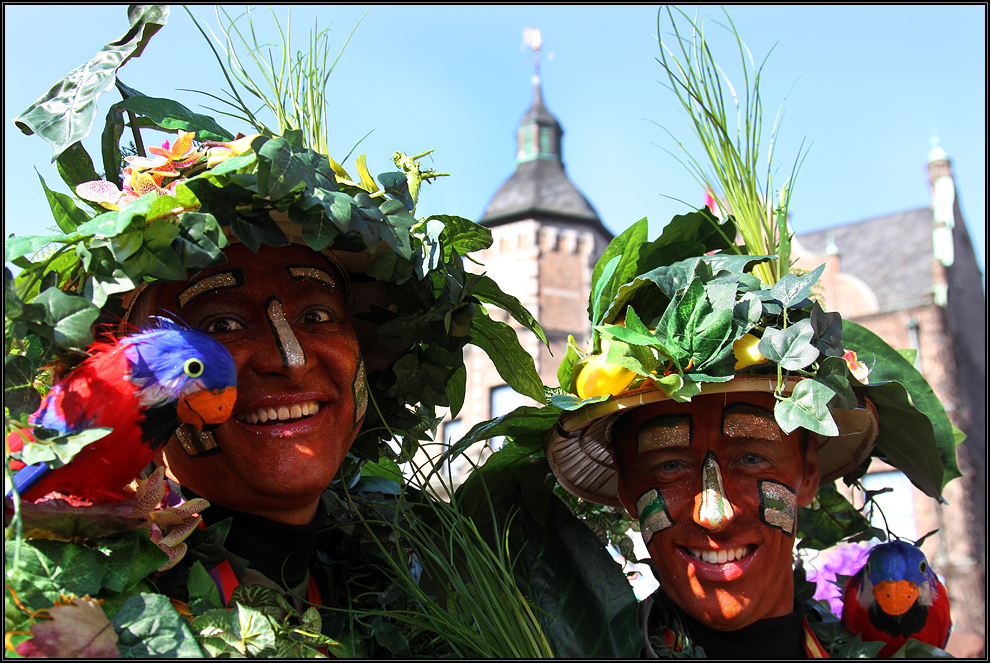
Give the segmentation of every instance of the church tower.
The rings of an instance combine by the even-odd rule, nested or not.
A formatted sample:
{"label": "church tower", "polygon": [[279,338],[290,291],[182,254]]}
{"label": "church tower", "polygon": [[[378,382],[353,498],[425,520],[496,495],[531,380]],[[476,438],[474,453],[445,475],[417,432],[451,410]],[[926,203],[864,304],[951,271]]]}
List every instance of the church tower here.
{"label": "church tower", "polygon": [[[516,136],[516,170],[496,191],[478,222],[492,230],[493,245],[475,256],[484,266],[475,268],[494,278],[505,292],[518,298],[542,325],[552,349],[552,356],[537,338],[498,309],[490,309],[491,314],[519,329],[519,340],[534,359],[537,371],[546,386],[557,387],[556,369],[566,350],[568,334],[584,345],[590,336],[587,308],[593,267],[612,238],[590,202],[567,177],[562,156],[563,127],[544,102],[539,70],[539,32],[532,41],[535,58],[532,103],[520,121]],[[477,423],[506,413],[521,405],[535,405],[529,399],[510,390],[482,351],[470,345],[465,350],[467,381],[464,406],[455,421],[443,424],[444,439],[456,440]]]}

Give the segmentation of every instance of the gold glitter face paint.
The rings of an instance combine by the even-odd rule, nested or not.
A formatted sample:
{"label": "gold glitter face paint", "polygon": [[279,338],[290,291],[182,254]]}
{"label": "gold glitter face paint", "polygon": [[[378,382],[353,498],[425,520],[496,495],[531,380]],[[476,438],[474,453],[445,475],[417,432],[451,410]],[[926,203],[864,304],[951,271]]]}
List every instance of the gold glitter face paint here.
{"label": "gold glitter face paint", "polygon": [[306,265],[301,266],[290,266],[287,268],[289,275],[292,280],[309,279],[320,282],[332,287],[337,287],[337,280],[328,272],[322,269]]}
{"label": "gold glitter face paint", "polygon": [[649,545],[655,534],[670,527],[674,524],[662,494],[658,489],[650,489],[639,498],[636,505],[644,544]]}
{"label": "gold glitter face paint", "polygon": [[780,530],[793,538],[796,523],[797,505],[796,493],[789,487],[779,482],[768,479],[762,479],[757,482],[760,498],[760,519],[769,526]]}
{"label": "gold glitter face paint", "polygon": [[238,287],[243,284],[243,277],[240,269],[217,273],[206,277],[194,283],[180,292],[176,298],[177,307],[180,311],[186,306],[196,297],[207,292],[224,288]]}
{"label": "gold glitter face paint", "polygon": [[745,438],[767,440],[777,442],[781,442],[781,431],[775,420],[772,412],[757,406],[743,404],[726,407],[723,411],[722,433],[725,437],[734,438]]}
{"label": "gold glitter face paint", "polygon": [[692,433],[692,417],[688,415],[666,415],[653,418],[643,423],[637,431],[638,453],[675,447],[686,447],[690,445]]}
{"label": "gold glitter face paint", "polygon": [[208,431],[203,431],[187,424],[182,424],[177,429],[175,435],[185,452],[192,458],[197,458],[222,453],[222,449],[219,446],[214,435]]}
{"label": "gold glitter face paint", "polygon": [[267,315],[270,327],[276,339],[276,343],[282,358],[284,369],[300,368],[306,365],[306,358],[304,350],[292,330],[285,316],[282,303],[277,297],[273,296],[268,299],[267,306]]}
{"label": "gold glitter face paint", "polygon": [[364,360],[362,356],[358,356],[358,365],[352,385],[352,391],[354,403],[354,428],[357,428],[362,422],[366,412],[368,403],[368,390]]}
{"label": "gold glitter face paint", "polygon": [[730,522],[734,515],[733,509],[725,493],[719,465],[715,453],[710,450],[703,461],[702,474],[702,497],[698,506],[695,520],[704,527],[716,531],[722,529]]}

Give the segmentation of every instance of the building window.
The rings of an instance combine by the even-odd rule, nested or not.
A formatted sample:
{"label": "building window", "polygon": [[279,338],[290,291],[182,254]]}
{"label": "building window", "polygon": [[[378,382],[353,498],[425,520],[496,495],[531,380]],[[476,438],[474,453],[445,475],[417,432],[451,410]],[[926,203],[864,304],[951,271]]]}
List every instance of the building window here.
{"label": "building window", "polygon": [[[528,400],[525,396],[519,394],[506,384],[491,388],[490,395],[490,418],[496,418],[513,411],[517,408],[526,404]],[[497,451],[504,445],[505,441],[504,436],[490,439],[489,444],[493,450]]]}
{"label": "building window", "polygon": [[540,127],[540,147],[539,151],[544,154],[553,154],[552,143],[551,129],[547,127]]}
{"label": "building window", "polygon": [[[443,444],[443,452],[445,452],[457,441],[465,434],[463,420],[457,419],[444,423],[441,430],[441,440]],[[441,470],[444,477],[451,477],[451,467],[449,462],[445,462]]]}
{"label": "building window", "polygon": [[901,538],[913,541],[918,538],[917,526],[914,510],[914,498],[912,485],[906,475],[898,471],[889,471],[868,474],[860,480],[867,491],[874,491],[889,487],[891,491],[874,496],[874,503],[869,506],[865,512],[872,525],[883,530],[887,530]]}

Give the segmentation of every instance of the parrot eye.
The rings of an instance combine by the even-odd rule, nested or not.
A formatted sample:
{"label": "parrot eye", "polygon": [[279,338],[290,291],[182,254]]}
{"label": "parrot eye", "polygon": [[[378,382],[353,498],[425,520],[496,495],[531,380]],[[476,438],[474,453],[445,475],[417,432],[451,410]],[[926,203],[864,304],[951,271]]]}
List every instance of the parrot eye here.
{"label": "parrot eye", "polygon": [[871,563],[868,561],[865,567],[865,571],[868,576],[871,572]]}
{"label": "parrot eye", "polygon": [[919,564],[919,571],[923,574],[927,572],[928,566],[926,561],[922,560]]}
{"label": "parrot eye", "polygon": [[184,371],[187,376],[194,378],[198,377],[203,374],[204,367],[203,363],[197,359],[188,359],[184,365]]}

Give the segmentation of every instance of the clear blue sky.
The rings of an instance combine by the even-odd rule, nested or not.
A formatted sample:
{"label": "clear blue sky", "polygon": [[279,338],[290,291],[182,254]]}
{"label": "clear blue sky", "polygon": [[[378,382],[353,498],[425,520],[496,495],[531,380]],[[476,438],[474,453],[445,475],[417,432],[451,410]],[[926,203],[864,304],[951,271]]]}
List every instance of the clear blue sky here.
{"label": "clear blue sky", "polygon": [[[387,6],[373,7],[356,32],[331,77],[331,155],[340,160],[363,134],[375,130],[361,146],[373,174],[390,169],[394,150],[416,153],[435,147],[434,166],[453,175],[424,189],[418,212],[455,214],[478,220],[495,189],[514,171],[516,125],[531,101],[532,54],[521,45],[524,27],[540,28],[543,35],[542,78],[546,103],[564,126],[564,160],[571,178],[594,204],[607,227],[617,234],[639,218],[650,217],[652,234],[687,207],[666,196],[701,205],[703,193],[679,163],[661,148],[677,148],[656,122],[689,139],[686,121],[671,94],[657,82],[665,75],[656,60],[657,8],[652,6]],[[758,61],[774,48],[762,76],[767,131],[784,95],[790,91],[777,152],[782,182],[804,136],[812,146],[799,177],[791,209],[793,228],[802,232],[928,205],[931,201],[925,161],[935,134],[952,159],[961,203],[981,265],[985,264],[986,172],[986,10],[984,6],[733,6],[729,13]],[[41,172],[50,186],[65,189],[40,138],[21,135],[11,121],[50,86],[128,28],[125,5],[4,6],[4,234],[43,234],[54,224],[33,168]],[[142,56],[121,68],[121,80],[149,95],[175,98],[197,111],[211,100],[177,88],[195,88],[216,93],[225,85],[215,59],[183,8],[173,5],[169,22],[152,40]],[[315,20],[331,27],[331,40],[338,49],[367,7],[303,6],[292,11],[292,35],[300,48]],[[724,48],[715,55],[723,64],[734,58],[728,33],[713,39]],[[217,30],[211,6],[194,6],[195,17]],[[270,40],[271,17],[263,7],[253,14]],[[102,122],[85,144],[96,159]],[[219,122],[233,131],[248,129],[222,117]],[[705,7],[704,13],[721,20],[718,7]],[[112,92],[100,103],[101,115],[114,99]],[[284,27],[287,9],[274,8]]]}

